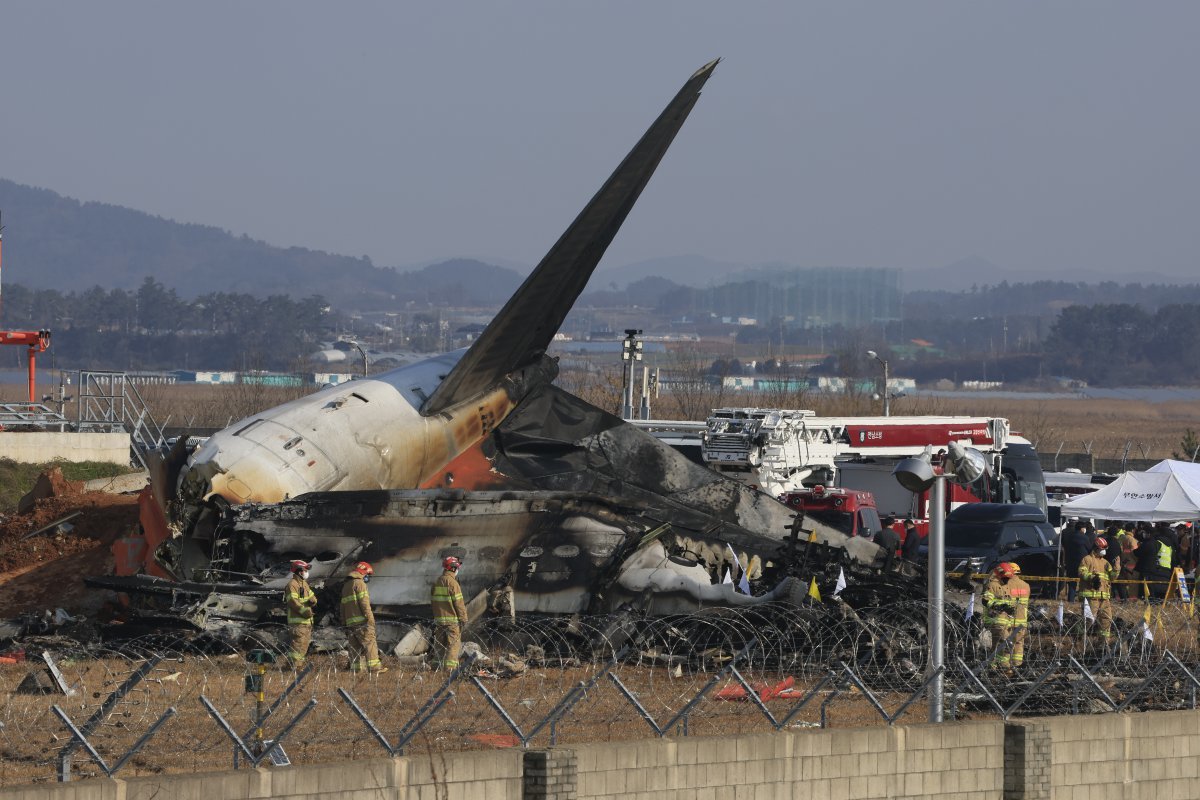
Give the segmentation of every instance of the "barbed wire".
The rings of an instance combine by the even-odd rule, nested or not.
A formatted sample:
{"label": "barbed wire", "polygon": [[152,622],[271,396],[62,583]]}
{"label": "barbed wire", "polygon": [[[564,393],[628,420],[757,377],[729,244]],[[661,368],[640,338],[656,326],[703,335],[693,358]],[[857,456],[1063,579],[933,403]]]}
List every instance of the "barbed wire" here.
{"label": "barbed wire", "polygon": [[[177,712],[123,769],[135,773],[195,771],[229,768],[234,744],[199,701],[205,697],[239,735],[253,730],[257,698],[246,690],[247,652],[260,648],[276,655],[263,680],[269,704],[296,683],[264,727],[270,741],[315,698],[317,705],[282,742],[291,762],[318,762],[380,755],[380,739],[345,698],[352,700],[390,744],[406,739],[406,753],[643,738],[648,735],[719,735],[790,728],[867,725],[926,719],[926,603],[914,601],[855,608],[839,599],[818,603],[711,609],[696,614],[649,619],[634,616],[491,619],[468,630],[463,669],[456,673],[430,670],[422,657],[385,657],[389,672],[379,676],[350,673],[344,652],[312,652],[302,674],[283,655],[286,632],[281,626],[254,629],[233,647],[207,637],[154,636],[84,647],[51,640],[27,642],[25,663],[0,664],[0,785],[55,780],[72,734],[51,707],[58,705],[77,725],[103,711],[88,741],[109,764],[125,752],[170,708]],[[1016,642],[983,625],[980,612],[969,614],[967,597],[954,596],[945,605],[947,705],[954,718],[1068,714],[1195,707],[1200,671],[1200,622],[1190,604],[1115,602],[1111,638],[1076,604],[1053,599],[1032,603],[1021,664],[1013,671],[993,667],[998,651],[1013,657]],[[78,777],[103,774],[80,747],[69,762]],[[132,674],[150,665],[144,677],[114,703],[108,699]],[[47,679],[43,652],[58,669],[69,694]]]}

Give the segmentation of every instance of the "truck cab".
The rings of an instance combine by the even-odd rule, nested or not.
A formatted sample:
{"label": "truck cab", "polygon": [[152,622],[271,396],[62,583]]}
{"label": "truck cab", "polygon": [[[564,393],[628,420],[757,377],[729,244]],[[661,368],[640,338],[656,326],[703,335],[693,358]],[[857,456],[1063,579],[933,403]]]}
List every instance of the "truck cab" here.
{"label": "truck cab", "polygon": [[804,513],[807,517],[837,530],[846,535],[873,538],[882,528],[874,497],[870,492],[828,487],[817,485],[810,488],[785,492],[779,499],[788,506]]}
{"label": "truck cab", "polygon": [[[1057,575],[1058,555],[1057,535],[1040,507],[1024,504],[1000,503],[972,503],[955,508],[945,519],[945,546],[946,570],[953,572],[986,573],[1003,561],[1019,564],[1023,576],[1052,577]],[[1057,584],[1048,581],[1032,583],[1034,594],[1053,594]],[[922,546],[920,553],[926,557],[926,547]]]}

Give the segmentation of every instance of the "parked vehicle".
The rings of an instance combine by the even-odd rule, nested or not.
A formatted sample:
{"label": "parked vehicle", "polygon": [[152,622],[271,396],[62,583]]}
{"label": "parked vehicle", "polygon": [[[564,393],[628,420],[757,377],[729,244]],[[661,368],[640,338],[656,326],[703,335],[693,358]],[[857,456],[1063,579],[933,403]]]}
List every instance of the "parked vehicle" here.
{"label": "parked vehicle", "polygon": [[[1018,564],[1024,577],[1052,577],[1058,575],[1059,553],[1057,534],[1041,509],[1036,506],[1021,504],[972,503],[957,507],[947,515],[945,526],[945,547],[946,569],[955,572],[986,573],[1000,562],[1012,562]],[[1057,591],[1054,582],[1031,582],[1034,594],[1051,595]],[[923,545],[920,550],[922,557],[926,557],[927,548]]]}
{"label": "parked vehicle", "polygon": [[868,492],[826,487],[821,484],[811,488],[786,492],[778,498],[787,505],[800,510],[809,518],[829,526],[848,536],[872,538],[881,531],[881,522],[873,496]]}

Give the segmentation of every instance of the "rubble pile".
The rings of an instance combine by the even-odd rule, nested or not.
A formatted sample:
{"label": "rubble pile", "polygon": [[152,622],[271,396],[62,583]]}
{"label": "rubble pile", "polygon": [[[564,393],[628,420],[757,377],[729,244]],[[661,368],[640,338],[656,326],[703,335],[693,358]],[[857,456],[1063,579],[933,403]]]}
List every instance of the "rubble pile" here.
{"label": "rubble pile", "polygon": [[137,525],[138,511],[136,497],[85,491],[82,482],[66,481],[57,467],[40,474],[34,489],[21,502],[21,512],[0,519],[0,604],[5,616],[50,608],[83,608],[95,593],[85,589],[81,579],[88,574],[106,574],[112,570],[111,543]]}

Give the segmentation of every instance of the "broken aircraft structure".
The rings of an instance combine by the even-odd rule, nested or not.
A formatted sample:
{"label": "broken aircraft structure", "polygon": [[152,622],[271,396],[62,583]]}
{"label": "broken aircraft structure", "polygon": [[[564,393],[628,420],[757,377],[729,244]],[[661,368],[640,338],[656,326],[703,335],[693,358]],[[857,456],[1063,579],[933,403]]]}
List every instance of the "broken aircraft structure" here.
{"label": "broken aircraft structure", "polygon": [[[124,592],[162,595],[204,628],[264,620],[277,605],[292,558],[312,561],[312,580],[333,588],[357,560],[366,559],[376,567],[370,593],[382,619],[427,619],[429,589],[446,554],[465,558],[459,581],[477,609],[496,586],[509,587],[518,613],[604,613],[623,606],[656,615],[799,598],[814,574],[831,584],[841,568],[865,574],[881,559],[878,546],[818,525],[801,535],[791,510],[774,499],[692,463],[654,438],[552,385],[558,366],[545,350],[712,75],[716,60],[694,73],[472,347],[325,390],[246,418],[213,436],[190,455],[164,460],[152,482],[166,516],[143,521],[150,546],[145,574],[88,581]],[[721,579],[726,570],[747,572],[753,591],[742,594]]]}

